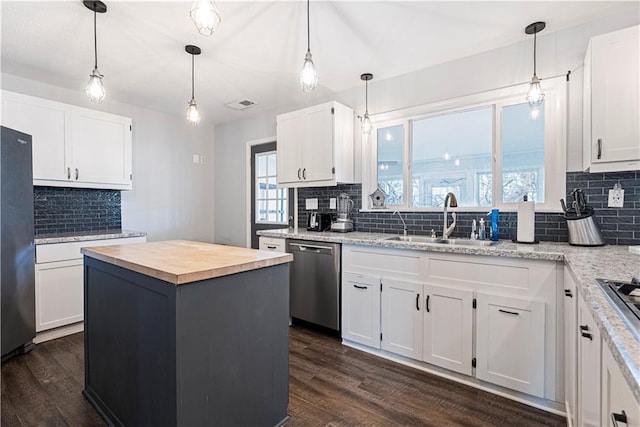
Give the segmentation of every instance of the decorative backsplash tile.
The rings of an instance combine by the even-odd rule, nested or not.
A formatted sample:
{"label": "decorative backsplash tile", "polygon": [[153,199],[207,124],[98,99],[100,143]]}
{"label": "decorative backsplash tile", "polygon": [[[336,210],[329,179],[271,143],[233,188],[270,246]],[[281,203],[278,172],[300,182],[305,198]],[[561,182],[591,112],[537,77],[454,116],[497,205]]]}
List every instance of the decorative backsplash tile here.
{"label": "decorative backsplash tile", "polygon": [[[587,203],[594,208],[597,221],[600,225],[603,236],[608,244],[629,245],[640,245],[640,171],[609,173],[585,173],[573,172],[567,173],[567,195],[575,188],[582,188],[587,198]],[[299,227],[306,226],[305,198],[318,198],[318,211],[330,212],[329,205],[329,198],[337,197],[342,193],[348,193],[355,204],[352,216],[357,231],[391,233],[401,233],[403,229],[401,220],[390,212],[359,212],[361,205],[361,184],[348,184],[335,187],[303,188],[298,190]],[[541,241],[568,242],[567,226],[562,214],[554,213],[536,213],[535,218],[536,227],[535,238]],[[409,234],[430,234],[432,228],[440,236],[443,225],[442,212],[403,213],[402,216],[406,223]],[[499,222],[499,239],[514,239],[517,232],[517,212],[501,212]],[[469,237],[472,220],[481,218],[482,213],[457,211],[457,225],[452,235],[456,237]],[[607,208],[608,192],[619,181],[624,191],[624,208]]]}
{"label": "decorative backsplash tile", "polygon": [[121,195],[119,190],[107,190],[72,188],[34,186],[34,219],[36,236],[53,233],[116,230],[121,230]]}

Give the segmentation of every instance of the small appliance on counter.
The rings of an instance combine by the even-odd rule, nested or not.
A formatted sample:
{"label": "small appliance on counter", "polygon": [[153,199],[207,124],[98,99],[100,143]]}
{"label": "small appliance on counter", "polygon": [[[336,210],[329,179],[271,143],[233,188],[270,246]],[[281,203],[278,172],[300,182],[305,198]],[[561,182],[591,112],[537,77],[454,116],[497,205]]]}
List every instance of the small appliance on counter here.
{"label": "small appliance on counter", "polygon": [[583,191],[577,187],[571,194],[574,200],[572,204],[572,208],[567,208],[563,199],[559,200],[565,213],[564,217],[567,223],[569,244],[576,246],[599,246],[606,245],[597,222],[595,220],[594,212],[593,208],[587,205]]}
{"label": "small appliance on counter", "polygon": [[331,224],[331,231],[340,232],[349,232],[354,230],[353,220],[349,218],[349,215],[354,206],[354,202],[350,198],[348,194],[343,193],[338,196],[337,207],[338,216],[336,221]]}
{"label": "small appliance on counter", "polygon": [[314,212],[310,212],[308,215],[307,230],[312,231],[317,231],[322,232],[330,229],[332,221],[332,217],[330,213]]}

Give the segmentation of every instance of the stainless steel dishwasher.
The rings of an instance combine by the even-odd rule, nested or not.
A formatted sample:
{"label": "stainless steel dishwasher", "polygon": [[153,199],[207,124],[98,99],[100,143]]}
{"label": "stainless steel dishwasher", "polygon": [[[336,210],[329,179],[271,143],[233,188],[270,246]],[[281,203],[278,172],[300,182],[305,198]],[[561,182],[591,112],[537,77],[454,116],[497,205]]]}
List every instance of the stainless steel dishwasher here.
{"label": "stainless steel dishwasher", "polygon": [[290,268],[290,313],[292,318],[302,320],[337,331],[340,327],[340,281],[341,245],[333,243],[287,239],[286,252],[293,254],[294,260]]}

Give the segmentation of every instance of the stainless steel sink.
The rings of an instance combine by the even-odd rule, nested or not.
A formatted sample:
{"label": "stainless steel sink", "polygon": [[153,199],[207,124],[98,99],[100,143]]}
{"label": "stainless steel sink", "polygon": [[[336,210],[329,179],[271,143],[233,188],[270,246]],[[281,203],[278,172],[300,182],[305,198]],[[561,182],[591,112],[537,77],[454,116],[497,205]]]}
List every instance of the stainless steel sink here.
{"label": "stainless steel sink", "polygon": [[437,243],[450,245],[463,246],[482,246],[480,247],[489,246],[493,246],[499,242],[488,240],[476,240],[456,238],[457,239],[443,239],[445,240],[440,239]]}
{"label": "stainless steel sink", "polygon": [[396,241],[416,243],[440,243],[443,239],[438,237],[420,236],[392,236],[394,237],[385,238],[382,240],[392,241]]}

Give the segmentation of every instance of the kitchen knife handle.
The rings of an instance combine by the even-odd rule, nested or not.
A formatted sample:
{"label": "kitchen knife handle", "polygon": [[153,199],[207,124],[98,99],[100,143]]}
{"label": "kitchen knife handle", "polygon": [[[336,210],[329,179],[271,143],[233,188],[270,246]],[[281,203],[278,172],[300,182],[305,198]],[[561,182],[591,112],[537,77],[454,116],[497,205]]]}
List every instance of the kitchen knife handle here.
{"label": "kitchen knife handle", "polygon": [[597,159],[601,159],[602,155],[602,139],[598,139],[597,142]]}
{"label": "kitchen knife handle", "polygon": [[619,422],[626,424],[628,424],[628,422],[626,414],[624,410],[622,410],[621,413],[616,413],[612,412],[611,414],[611,418],[613,426],[617,427]]}

